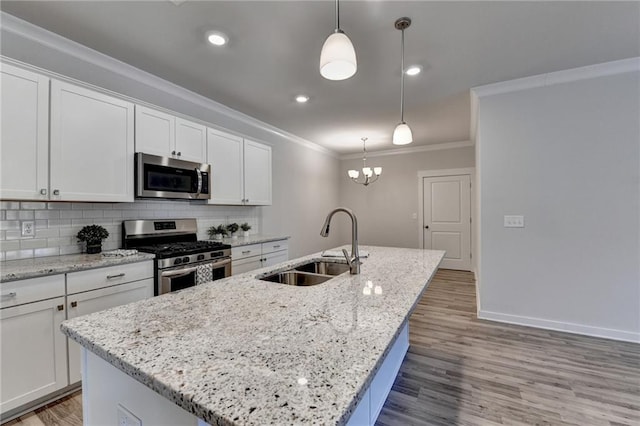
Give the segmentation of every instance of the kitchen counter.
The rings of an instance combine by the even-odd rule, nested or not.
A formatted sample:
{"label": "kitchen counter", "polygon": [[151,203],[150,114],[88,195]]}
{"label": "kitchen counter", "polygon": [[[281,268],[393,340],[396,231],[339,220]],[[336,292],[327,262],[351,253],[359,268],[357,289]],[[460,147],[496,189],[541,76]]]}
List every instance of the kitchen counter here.
{"label": "kitchen counter", "polygon": [[137,255],[120,257],[107,257],[100,254],[77,254],[26,259],[0,262],[0,282],[7,282],[50,275],[60,274],[103,267],[139,262],[154,259],[156,255],[144,253],[138,253]]}
{"label": "kitchen counter", "polygon": [[258,234],[245,237],[240,236],[237,238],[223,238],[223,240],[219,240],[226,244],[236,247],[267,242],[283,240],[291,238],[288,236],[283,236],[263,235]]}
{"label": "kitchen counter", "polygon": [[62,326],[63,332],[95,355],[200,419],[212,424],[343,424],[348,421],[401,331],[406,328],[407,321],[442,259],[444,251],[362,246],[371,255],[363,261],[360,275],[343,274],[314,287],[297,287],[257,280],[268,272],[284,270],[321,257],[319,253],[147,300],[66,321]]}

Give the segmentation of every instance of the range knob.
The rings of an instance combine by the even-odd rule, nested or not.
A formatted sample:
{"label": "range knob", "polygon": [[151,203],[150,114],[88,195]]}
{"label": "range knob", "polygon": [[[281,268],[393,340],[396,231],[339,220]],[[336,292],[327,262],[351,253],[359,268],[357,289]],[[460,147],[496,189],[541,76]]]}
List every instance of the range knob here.
{"label": "range knob", "polygon": [[197,256],[197,259],[198,261],[203,260],[205,259],[205,255],[203,254],[201,254]]}
{"label": "range knob", "polygon": [[188,255],[187,257],[183,257],[182,260],[183,263],[188,263],[190,259],[189,259]]}
{"label": "range knob", "polygon": [[182,259],[180,258],[178,258],[174,260],[174,265],[178,265],[182,263]]}

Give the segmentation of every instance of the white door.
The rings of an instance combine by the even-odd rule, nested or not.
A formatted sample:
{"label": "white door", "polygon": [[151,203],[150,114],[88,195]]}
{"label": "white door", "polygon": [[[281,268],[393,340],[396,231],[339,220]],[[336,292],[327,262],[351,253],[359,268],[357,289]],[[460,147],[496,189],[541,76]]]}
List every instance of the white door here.
{"label": "white door", "polygon": [[0,90],[0,127],[1,131],[0,146],[0,199],[8,199],[47,200],[49,185],[49,140],[49,79],[41,75],[2,63]]}
{"label": "white door", "polygon": [[272,201],[271,190],[271,181],[272,177],[271,172],[271,147],[266,145],[248,140],[245,140],[244,147],[244,170],[245,188],[244,192],[245,198],[245,204],[254,205],[271,205]]}
{"label": "white door", "polygon": [[[68,317],[69,319],[122,305],[136,301],[145,299],[153,296],[153,279],[148,279],[86,292],[73,295],[67,296],[68,310]],[[81,370],[80,345],[69,339],[68,351],[69,361],[69,384],[73,384],[81,380]]]}
{"label": "white door", "polygon": [[169,114],[138,105],[135,105],[135,151],[166,157],[171,155],[175,150],[175,117]]}
{"label": "white door", "polygon": [[67,386],[67,363],[65,337],[60,330],[60,325],[65,318],[64,296],[52,299],[1,309],[0,318],[1,352],[0,356],[1,392],[0,412],[4,413]]}
{"label": "white door", "polygon": [[244,160],[243,147],[243,139],[240,137],[208,129],[207,140],[207,163],[211,165],[212,187],[211,194],[211,198],[207,203],[214,204],[239,205],[243,204],[244,196],[244,183],[243,164]]}
{"label": "white door", "polygon": [[50,184],[52,201],[65,201],[133,202],[134,134],[134,107],[132,103],[83,88],[53,80],[51,84]]}
{"label": "white door", "polygon": [[441,264],[442,268],[461,270],[471,270],[471,216],[470,175],[456,175],[454,176],[424,177],[423,182],[423,245],[425,249],[445,250],[446,254]]}
{"label": "white door", "polygon": [[206,143],[207,131],[205,126],[186,120],[176,117],[175,122],[175,142],[176,158],[187,161],[202,163],[206,163]]}

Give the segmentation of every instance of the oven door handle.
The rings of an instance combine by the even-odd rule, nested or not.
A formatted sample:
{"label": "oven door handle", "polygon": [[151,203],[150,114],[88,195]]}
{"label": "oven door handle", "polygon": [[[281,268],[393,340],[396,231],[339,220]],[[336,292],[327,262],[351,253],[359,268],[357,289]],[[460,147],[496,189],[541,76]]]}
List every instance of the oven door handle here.
{"label": "oven door handle", "polygon": [[[161,276],[164,278],[174,278],[182,276],[187,275],[197,270],[198,265],[193,267],[172,271],[162,272]],[[231,263],[231,259],[227,258],[222,260],[217,261],[208,263],[202,263],[209,265],[213,268],[221,267],[227,264]]]}

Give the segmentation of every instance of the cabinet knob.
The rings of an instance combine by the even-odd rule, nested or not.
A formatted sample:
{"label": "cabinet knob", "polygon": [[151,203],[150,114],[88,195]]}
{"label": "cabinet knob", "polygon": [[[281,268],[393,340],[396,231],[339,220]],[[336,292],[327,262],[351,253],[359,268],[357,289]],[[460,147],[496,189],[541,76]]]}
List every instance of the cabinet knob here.
{"label": "cabinet knob", "polygon": [[64,309],[64,305],[57,305],[57,310],[59,311],[63,311]]}
{"label": "cabinet knob", "polygon": [[423,228],[428,229],[429,229],[429,226],[427,225]]}
{"label": "cabinet knob", "polygon": [[180,156],[181,156],[181,152],[177,152],[177,155]]}
{"label": "cabinet knob", "polygon": [[58,189],[54,189],[53,191],[53,195],[60,195],[60,191]]}
{"label": "cabinet knob", "polygon": [[174,149],[171,153],[172,155],[176,155],[176,151]]}
{"label": "cabinet knob", "polygon": [[77,301],[73,301],[72,303],[71,301],[71,307],[73,308],[77,307]]}
{"label": "cabinet knob", "polygon": [[40,194],[43,195],[47,195],[47,189],[40,189]]}

